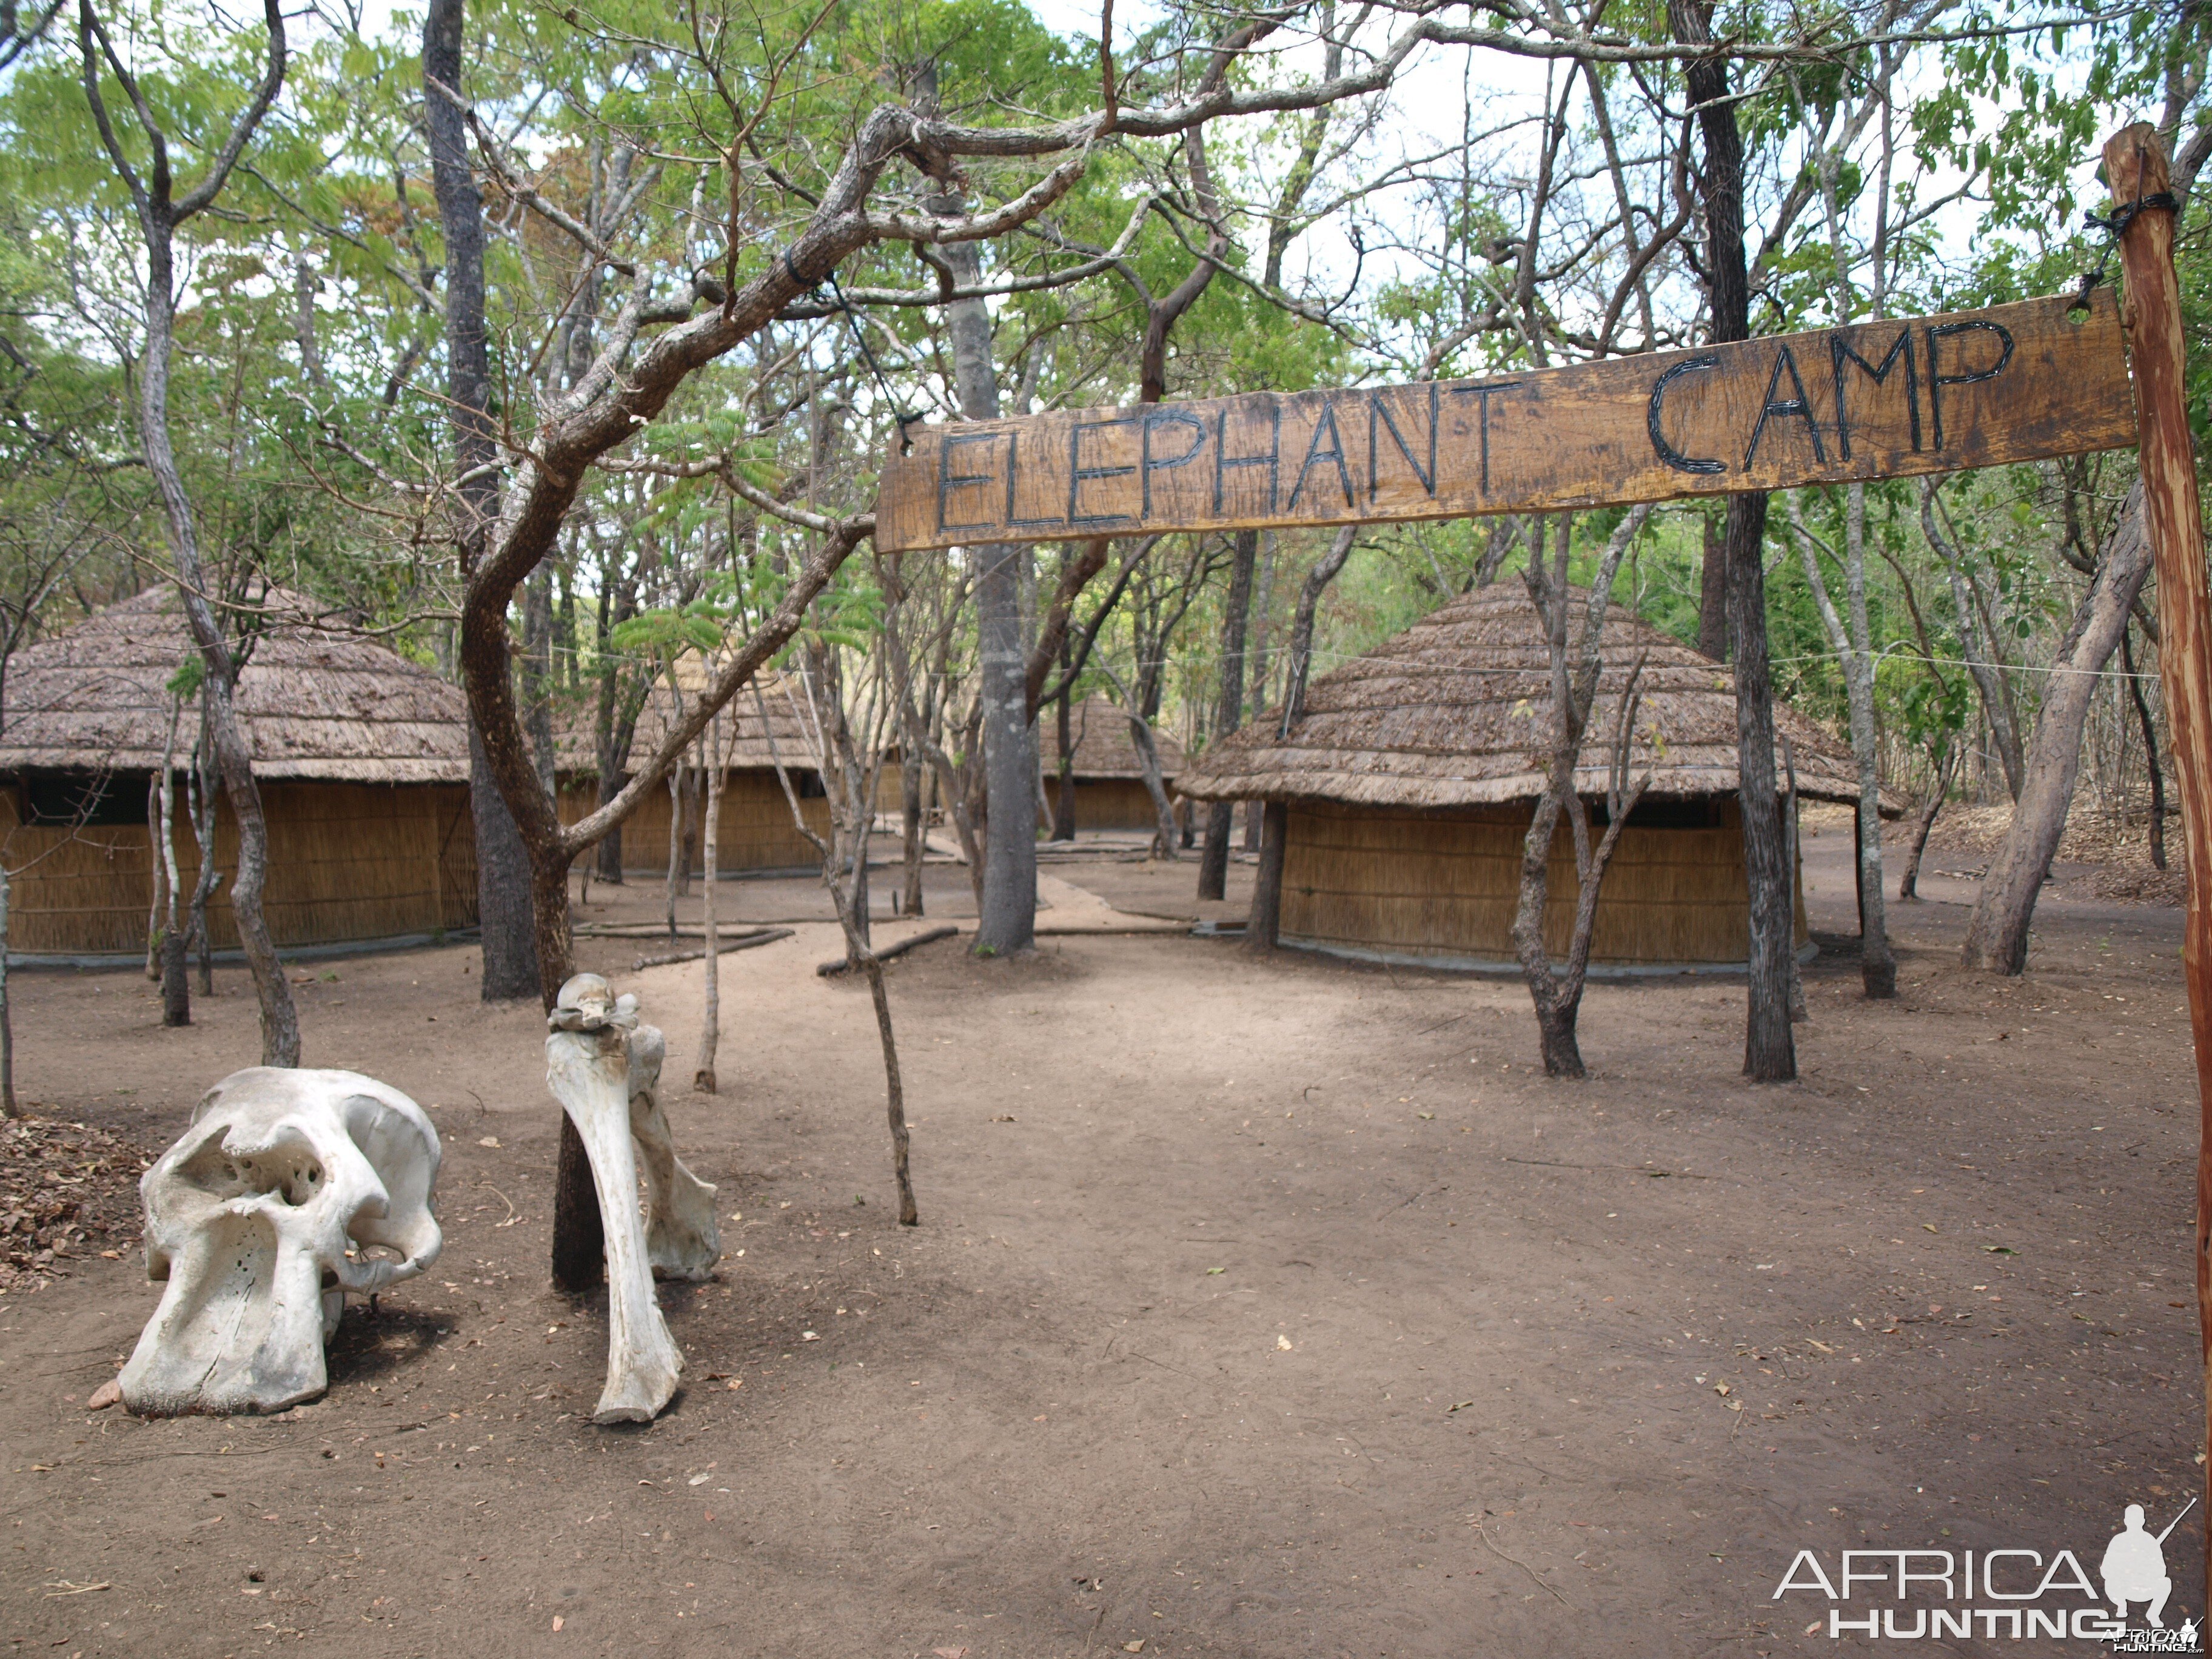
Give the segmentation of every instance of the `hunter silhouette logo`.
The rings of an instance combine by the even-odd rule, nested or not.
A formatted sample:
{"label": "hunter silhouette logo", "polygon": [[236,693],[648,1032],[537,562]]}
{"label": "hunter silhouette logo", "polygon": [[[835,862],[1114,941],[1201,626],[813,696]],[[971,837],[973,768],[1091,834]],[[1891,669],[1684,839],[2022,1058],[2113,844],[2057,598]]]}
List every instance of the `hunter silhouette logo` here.
{"label": "hunter silhouette logo", "polygon": [[[2169,1628],[2163,1619],[2174,1588],[2163,1547],[2197,1502],[2193,1497],[2158,1533],[2148,1531],[2143,1505],[2130,1504],[2097,1564],[2102,1595],[2074,1552],[2011,1547],[1959,1551],[1930,1548],[1844,1550],[1832,1575],[1814,1551],[1800,1550],[1772,1594],[1778,1601],[1794,1592],[1818,1595],[1828,1601],[1827,1635],[1907,1640],[1954,1638],[2010,1639],[2062,1638],[2112,1643],[2114,1653],[2201,1653],[2199,1623],[2191,1617]],[[2142,1626],[2129,1624],[2130,1607],[2141,1609]]]}
{"label": "hunter silhouette logo", "polygon": [[2124,1514],[2124,1530],[2108,1544],[2100,1568],[2106,1598],[2112,1602],[2117,1617],[2124,1622],[2130,1603],[2141,1600],[2148,1603],[2144,1615],[2147,1625],[2153,1629],[2162,1628],[2160,1615],[2172,1590],[2172,1581],[2165,1571],[2162,1544],[2197,1501],[2194,1498],[2163,1531],[2154,1537],[2144,1529],[2145,1510],[2140,1504],[2128,1504]]}

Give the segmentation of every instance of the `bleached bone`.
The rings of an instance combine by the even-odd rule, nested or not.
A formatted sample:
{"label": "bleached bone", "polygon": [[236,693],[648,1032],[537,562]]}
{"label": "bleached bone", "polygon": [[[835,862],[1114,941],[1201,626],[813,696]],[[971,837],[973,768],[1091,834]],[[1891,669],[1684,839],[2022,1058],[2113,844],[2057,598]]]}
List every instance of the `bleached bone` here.
{"label": "bleached bone", "polygon": [[[563,984],[549,1021],[546,1052],[549,1087],[579,1133],[589,1158],[604,1229],[610,1312],[609,1360],[604,1389],[593,1415],[594,1422],[650,1421],[671,1400],[684,1362],[658,1307],[653,1276],[706,1279],[720,1255],[714,1187],[699,1180],[678,1159],[656,1091],[665,1045],[659,1030],[638,1023],[637,1000],[629,994],[616,999],[602,976],[582,973]],[[639,1152],[642,1152],[647,1188],[644,1213],[639,1200]]]}
{"label": "bleached bone", "polygon": [[[167,1285],[118,1382],[125,1407],[143,1416],[279,1411],[325,1391],[325,1343],[337,1327],[347,1293],[371,1294],[422,1272],[435,1260],[443,1243],[432,1204],[441,1153],[437,1133],[419,1107],[398,1090],[352,1072],[251,1067],[226,1077],[198,1103],[189,1128],[142,1177],[149,1277]],[[397,1260],[371,1255],[378,1248],[398,1253]]]}

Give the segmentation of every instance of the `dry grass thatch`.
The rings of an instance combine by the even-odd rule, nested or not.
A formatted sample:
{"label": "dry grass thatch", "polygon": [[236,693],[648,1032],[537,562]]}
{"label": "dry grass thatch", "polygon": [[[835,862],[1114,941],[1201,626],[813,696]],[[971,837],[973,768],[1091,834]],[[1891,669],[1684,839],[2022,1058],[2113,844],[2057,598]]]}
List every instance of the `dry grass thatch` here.
{"label": "dry grass thatch", "polygon": [[[1105,697],[1096,695],[1079,701],[1070,710],[1074,764],[1073,775],[1079,781],[1103,779],[1141,779],[1142,774],[1126,711]],[[1048,776],[1057,776],[1060,758],[1056,709],[1048,708],[1039,711],[1038,729],[1043,768]],[[1156,727],[1155,738],[1164,779],[1173,780],[1185,769],[1186,758],[1179,743]]]}
{"label": "dry grass thatch", "polygon": [[[793,773],[812,771],[815,752],[800,686],[777,674],[761,675],[757,702],[750,686],[740,690],[724,709],[723,750],[732,770],[772,768],[778,762]],[[672,728],[691,712],[709,680],[704,660],[695,652],[688,652],[676,662],[676,690],[672,691],[665,673],[654,680],[638,714],[629,756],[640,763],[656,752]],[[565,777],[596,777],[599,770],[596,703],[568,712],[556,722],[556,769]],[[766,707],[769,724],[763,726],[761,707]]]}
{"label": "dry grass thatch", "polygon": [[[315,614],[307,599],[275,589],[262,602],[268,625],[256,640],[239,683],[238,703],[259,777],[270,780],[317,780],[371,783],[457,783],[468,778],[464,694],[434,672]],[[10,660],[0,714],[0,771],[45,769],[148,771],[159,768],[173,701],[166,687],[192,651],[175,591],[165,584],[108,607],[72,629],[20,652]],[[179,750],[188,754],[197,720],[188,707],[180,728]]]}
{"label": "dry grass thatch", "polygon": [[[1519,583],[1502,583],[1452,601],[1364,656],[1312,680],[1304,714],[1286,738],[1278,738],[1279,714],[1266,713],[1212,747],[1178,779],[1179,792],[1202,799],[1267,798],[1422,809],[1450,808],[1534,799],[1542,791],[1550,696],[1547,649],[1534,606]],[[1731,672],[1616,606],[1608,618],[1602,647],[1603,668],[1577,786],[1583,793],[1602,793],[1620,694],[1638,656],[1645,657],[1632,764],[1651,772],[1653,799],[1733,795],[1739,788],[1735,699]],[[1848,802],[1856,799],[1856,769],[1846,750],[1814,722],[1778,704],[1778,732],[1789,738],[1802,797]],[[1579,628],[1586,593],[1572,590],[1574,626]]]}

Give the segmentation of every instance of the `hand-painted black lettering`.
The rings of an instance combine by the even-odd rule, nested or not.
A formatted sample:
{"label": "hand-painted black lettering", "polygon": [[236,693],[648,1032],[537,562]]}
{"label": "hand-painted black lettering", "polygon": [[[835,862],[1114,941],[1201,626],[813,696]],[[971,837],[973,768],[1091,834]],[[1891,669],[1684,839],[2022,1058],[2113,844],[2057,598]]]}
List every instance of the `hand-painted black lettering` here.
{"label": "hand-painted black lettering", "polygon": [[[1321,460],[1332,460],[1338,473],[1345,507],[1352,506],[1355,497],[1345,461],[1343,443],[1331,401],[1322,399],[1322,412],[1311,433],[1306,453],[1284,511],[1295,512],[1308,472]],[[1330,447],[1322,450],[1321,444],[1324,429],[1329,436]]]}
{"label": "hand-painted black lettering", "polygon": [[[2008,366],[2015,349],[2012,334],[2001,325],[1985,319],[1976,319],[1945,325],[1930,325],[1924,329],[1929,367],[1930,412],[1934,449],[1940,453],[1946,447],[1941,392],[1944,386],[1970,384],[1993,379]],[[1996,363],[1989,367],[1950,375],[1941,373],[1938,341],[1979,332],[1989,332],[1997,336],[2002,346]]]}
{"label": "hand-painted black lettering", "polygon": [[1018,428],[1010,432],[1006,482],[1005,524],[1008,530],[1037,530],[1065,526],[1066,520],[1062,517],[1025,518],[1018,515],[1017,509],[1017,490],[1020,468],[1018,456],[1020,433]]}
{"label": "hand-painted black lettering", "polygon": [[1431,499],[1436,494],[1439,389],[1436,382],[1428,382],[1429,422],[1426,469],[1413,453],[1384,400],[1387,392],[1380,389],[1369,392],[1369,492],[1370,505],[1376,500],[1379,479],[1378,425],[1387,428],[1397,448]]}
{"label": "hand-painted black lettering", "polygon": [[1216,426],[1216,456],[1213,489],[1213,511],[1218,516],[1224,513],[1224,473],[1231,469],[1265,465],[1267,469],[1268,482],[1266,512],[1274,513],[1279,492],[1281,416],[1280,402],[1270,394],[1267,398],[1271,437],[1268,451],[1240,456],[1229,454],[1226,427],[1230,411],[1225,408],[1218,412]]}
{"label": "hand-painted black lettering", "polygon": [[[1157,408],[1147,410],[1142,418],[1141,441],[1142,514],[1148,520],[1152,511],[1152,487],[1153,472],[1181,467],[1194,460],[1206,442],[1206,428],[1202,418],[1186,410]],[[1188,447],[1182,453],[1165,459],[1155,459],[1152,448],[1154,432],[1178,424],[1189,429],[1193,434]]]}
{"label": "hand-painted black lettering", "polygon": [[953,491],[969,486],[995,482],[995,472],[959,473],[953,471],[953,452],[957,446],[996,445],[1001,434],[994,432],[967,434],[948,433],[940,438],[937,510],[938,529],[941,532],[997,526],[998,520],[952,521],[946,517],[948,499]]}
{"label": "hand-painted black lettering", "polygon": [[1479,401],[1478,418],[1480,491],[1486,495],[1490,488],[1490,442],[1489,419],[1492,394],[1520,387],[1521,381],[1510,381],[1453,387],[1453,396],[1475,396]]}
{"label": "hand-painted black lettering", "polygon": [[[1810,434],[1815,463],[1825,465],[1826,456],[1820,429],[1790,348],[1784,344],[1778,349],[1763,405],[1747,450],[1744,470],[1750,471],[1767,421],[1776,416],[1802,418]],[[1778,399],[1776,395],[1784,373],[1788,373],[1795,395],[1790,399]]]}
{"label": "hand-painted black lettering", "polygon": [[1841,458],[1844,462],[1851,459],[1850,432],[1845,392],[1845,362],[1854,363],[1878,386],[1884,384],[1902,355],[1910,423],[1911,450],[1918,453],[1922,447],[1920,416],[1917,403],[1917,382],[1910,325],[1903,326],[1878,367],[1871,364],[1854,349],[1852,332],[1839,330],[1830,336],[1832,366],[1836,427]]}
{"label": "hand-painted black lettering", "polygon": [[1080,511],[1079,493],[1085,482],[1133,474],[1138,467],[1129,465],[1101,467],[1083,465],[1079,452],[1085,433],[1135,424],[1137,417],[1126,416],[1102,421],[1073,422],[1069,433],[1069,475],[1068,507],[1066,522],[1068,526],[1091,527],[1134,522],[1133,516],[1125,514],[1085,514]]}
{"label": "hand-painted black lettering", "polygon": [[1699,475],[1725,473],[1726,463],[1718,459],[1691,457],[1674,448],[1665,438],[1662,420],[1662,404],[1668,386],[1678,378],[1689,373],[1718,368],[1720,361],[1716,355],[1702,354],[1674,364],[1660,375],[1652,386],[1647,414],[1648,434],[1656,456],[1668,466],[1679,471]]}

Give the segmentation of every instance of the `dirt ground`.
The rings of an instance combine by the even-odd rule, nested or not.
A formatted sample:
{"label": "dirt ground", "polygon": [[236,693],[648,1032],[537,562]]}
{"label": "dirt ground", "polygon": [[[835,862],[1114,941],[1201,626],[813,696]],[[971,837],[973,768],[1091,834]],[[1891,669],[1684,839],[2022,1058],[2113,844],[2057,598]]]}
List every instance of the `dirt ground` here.
{"label": "dirt ground", "polygon": [[[0,1621],[22,1655],[813,1656],[1662,1656],[1835,1652],[1820,1598],[1771,1595],[1798,1549],[2069,1547],[2091,1567],[2131,1501],[2160,1528],[2198,1480],[2190,1225],[2195,1113],[2174,909],[2047,896],[2027,976],[1998,982],[1954,967],[1970,883],[1930,872],[1923,904],[1893,911],[1905,992],[1887,1006],[1858,997],[1844,834],[1808,842],[1808,898],[1823,939],[1793,1087],[1741,1082],[1741,984],[1708,979],[1593,986],[1581,1024],[1591,1081],[1547,1083],[1520,986],[1243,951],[1188,935],[1049,937],[1033,960],[979,962],[935,944],[893,968],[923,1226],[894,1224],[877,1050],[864,988],[811,971],[839,947],[824,923],[724,961],[723,1093],[668,1093],[679,1145],[720,1193],[726,1255],[714,1283],[662,1289],[689,1386],[649,1429],[590,1426],[605,1358],[605,1303],[555,1295],[545,1274],[553,1132],[534,1009],[482,1006],[469,947],[307,963],[300,992],[309,1063],[363,1068],[414,1094],[445,1130],[445,1255],[431,1274],[344,1318],[326,1399],[274,1419],[143,1422],[82,1405],[127,1352],[155,1300],[135,1252],[69,1258],[70,1278],[0,1297]],[[164,1031],[144,980],[125,973],[17,975],[18,1077],[40,1112],[157,1148],[209,1082],[258,1057],[251,998],[229,970],[189,1031]],[[700,965],[629,972],[635,940],[585,941],[669,1034],[671,1081],[690,1076]],[[1189,915],[1194,866],[1051,865],[1127,908]],[[823,915],[808,883],[731,884],[752,920]],[[2198,1577],[2201,1515],[2168,1540],[2175,1623]],[[2094,1644],[1942,1640],[1936,1652],[2087,1652]],[[652,895],[630,889],[586,921],[650,915]]]}

